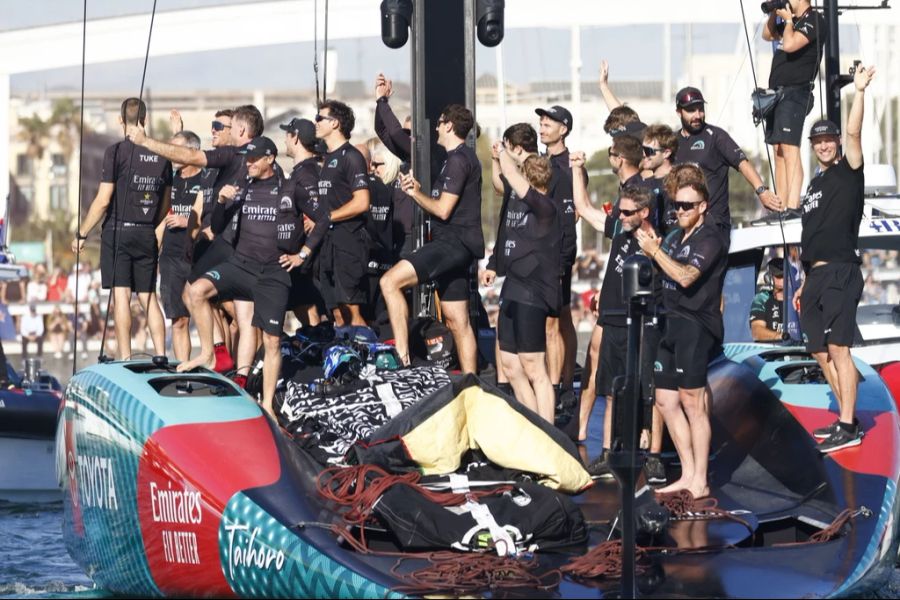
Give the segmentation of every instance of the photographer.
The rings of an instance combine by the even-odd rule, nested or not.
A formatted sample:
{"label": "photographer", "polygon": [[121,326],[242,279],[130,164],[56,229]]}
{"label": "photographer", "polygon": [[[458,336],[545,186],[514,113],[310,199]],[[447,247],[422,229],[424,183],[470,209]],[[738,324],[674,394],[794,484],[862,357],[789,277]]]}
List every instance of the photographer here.
{"label": "photographer", "polygon": [[769,9],[769,17],[762,33],[763,40],[776,42],[768,86],[780,95],[775,107],[765,119],[765,142],[774,146],[775,154],[775,183],[778,191],[786,200],[788,208],[799,208],[803,169],[800,157],[800,143],[805,117],[813,107],[813,95],[812,90],[822,56],[822,50],[827,37],[826,23],[822,14],[813,9],[809,0],[773,0],[763,4],[763,10]]}

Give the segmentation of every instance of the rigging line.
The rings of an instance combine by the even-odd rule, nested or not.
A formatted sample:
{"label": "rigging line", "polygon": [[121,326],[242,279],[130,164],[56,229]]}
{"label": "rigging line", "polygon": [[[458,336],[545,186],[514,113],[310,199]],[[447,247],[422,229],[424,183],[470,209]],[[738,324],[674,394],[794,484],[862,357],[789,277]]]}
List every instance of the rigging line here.
{"label": "rigging line", "polygon": [[[824,49],[824,44],[819,44],[818,36],[823,32],[819,28],[819,22],[816,23],[817,31],[817,38],[816,42],[817,46],[817,56],[816,67],[817,71],[816,78],[818,79],[819,95],[820,119],[825,120],[825,109],[824,88],[827,84],[821,64],[823,58],[822,53]],[[813,5],[814,9],[818,14],[818,0],[813,0]],[[822,15],[823,21],[825,20],[824,14]]]}
{"label": "rigging line", "polygon": [[[86,55],[86,33],[87,11],[87,0],[83,1],[83,29],[82,52],[81,79],[80,115],[79,130],[79,161],[78,184],[78,214],[77,227],[80,227],[82,215],[82,200],[83,158],[85,83]],[[77,371],[78,355],[77,344],[79,332],[79,312],[78,308],[79,292],[79,282],[81,278],[81,268],[80,263],[81,249],[75,253],[75,276],[74,311],[74,318],[72,348],[73,356],[72,373],[73,377]],[[87,338],[84,342],[85,352],[87,349]],[[80,235],[80,231],[76,231],[76,235]]]}
{"label": "rigging line", "polygon": [[[719,114],[716,122],[721,122],[725,111],[728,106],[738,80],[743,72],[743,69],[747,61],[747,55],[745,55],[732,82],[731,86],[726,96]],[[758,36],[763,23],[761,22],[754,32],[754,40]]]}
{"label": "rigging line", "polygon": [[327,99],[328,73],[328,31],[329,27],[328,23],[329,17],[329,0],[325,0],[324,23],[324,56],[323,79],[323,101]]}
{"label": "rigging line", "polygon": [[[754,83],[754,89],[758,89],[758,81],[755,67],[753,59],[753,50],[749,34],[743,0],[739,0],[742,16],[743,25],[748,47],[749,60]],[[784,210],[777,211],[780,234],[781,232],[782,243],[783,259],[784,263],[788,263],[789,259],[789,247],[786,238],[784,226]],[[769,146],[764,139],[764,144],[766,152],[773,190],[777,194],[777,189]],[[789,313],[788,311],[793,294],[785,293],[782,309],[782,313],[786,318]],[[790,273],[788,264],[783,265],[783,272],[786,276]],[[788,327],[784,326],[782,336],[786,335]],[[784,208],[787,208],[785,199]]]}
{"label": "rigging line", "polygon": [[[119,257],[118,236],[120,228],[119,215],[118,190],[115,190],[113,200],[114,207],[113,232],[112,242],[114,255],[113,263],[111,289],[108,297],[99,357],[102,361],[104,352],[109,323],[109,313],[115,291],[117,261]],[[137,116],[140,117],[140,105],[143,101],[143,95],[149,58],[149,52],[157,4],[157,0],[153,0],[151,15],[140,88],[138,99],[139,100]],[[127,171],[130,178],[132,171],[133,158],[136,145],[132,142]],[[148,306],[143,307],[149,317],[149,296],[148,299]],[[123,119],[125,125],[127,129],[127,120]],[[117,352],[121,353],[122,349],[117,348]],[[149,116],[145,112],[145,119]]]}
{"label": "rigging line", "polygon": [[316,110],[321,101],[319,82],[318,53],[318,47],[317,43],[318,39],[318,0],[314,0],[314,58],[313,65],[315,77],[316,91]]}

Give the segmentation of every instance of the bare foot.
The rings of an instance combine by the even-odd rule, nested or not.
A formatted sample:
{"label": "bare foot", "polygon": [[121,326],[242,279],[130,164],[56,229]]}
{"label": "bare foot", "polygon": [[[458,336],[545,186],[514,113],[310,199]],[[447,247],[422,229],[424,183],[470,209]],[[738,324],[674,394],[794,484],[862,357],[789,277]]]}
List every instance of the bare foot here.
{"label": "bare foot", "polygon": [[205,367],[211,370],[213,370],[215,366],[215,360],[214,355],[211,353],[207,355],[202,354],[191,360],[185,362],[181,362],[176,368],[177,372],[186,372],[199,367]]}
{"label": "bare foot", "polygon": [[693,496],[695,500],[699,499],[704,498],[710,495],[710,489],[706,484],[701,486],[692,486],[687,488],[688,490]]}
{"label": "bare foot", "polygon": [[684,489],[690,489],[691,481],[690,479],[686,479],[683,477],[671,484],[662,488],[655,489],[655,493],[659,495],[672,493],[680,491]]}

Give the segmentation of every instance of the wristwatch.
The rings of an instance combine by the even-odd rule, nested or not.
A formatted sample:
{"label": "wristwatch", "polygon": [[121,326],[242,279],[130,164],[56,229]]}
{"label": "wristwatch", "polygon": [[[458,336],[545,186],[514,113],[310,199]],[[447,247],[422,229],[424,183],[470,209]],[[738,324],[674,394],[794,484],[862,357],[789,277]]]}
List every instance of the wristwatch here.
{"label": "wristwatch", "polygon": [[299,258],[303,261],[304,261],[309,257],[309,253],[302,250],[298,253]]}
{"label": "wristwatch", "polygon": [[765,192],[769,190],[769,187],[765,185],[762,185],[758,187],[755,191],[758,196]]}
{"label": "wristwatch", "polygon": [[76,237],[75,235],[76,240],[82,241],[88,239],[87,236],[85,236],[81,235],[80,230],[78,231],[76,231]]}

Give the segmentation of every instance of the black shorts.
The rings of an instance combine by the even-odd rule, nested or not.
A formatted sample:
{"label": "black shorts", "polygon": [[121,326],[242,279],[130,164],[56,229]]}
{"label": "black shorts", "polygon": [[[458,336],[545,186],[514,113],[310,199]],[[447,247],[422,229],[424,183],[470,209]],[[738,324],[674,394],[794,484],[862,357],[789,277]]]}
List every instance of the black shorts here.
{"label": "black shorts", "polygon": [[368,292],[367,262],[368,258],[368,237],[363,229],[356,232],[336,229],[329,231],[321,249],[319,269],[320,290],[325,299],[332,302],[334,307],[338,305],[362,305],[366,303]]}
{"label": "black shorts", "polygon": [[288,303],[288,309],[294,309],[298,307],[314,305],[319,306],[324,304],[323,298],[313,277],[309,273],[303,272],[299,268],[295,268],[290,272],[291,286]]}
{"label": "black shorts", "polygon": [[[624,376],[626,371],[627,345],[628,340],[627,327],[598,323],[603,329],[595,390],[598,396],[612,396],[614,378],[620,375]],[[648,321],[644,326],[641,342],[641,388],[642,398],[650,400],[653,396],[653,387],[654,369],[661,335],[658,328]]]}
{"label": "black shorts", "polygon": [[783,97],[776,105],[772,113],[765,120],[765,142],[772,145],[777,144],[784,144],[799,147],[801,143],[805,119],[813,107],[813,94],[809,85],[787,86],[783,88]]}
{"label": "black shorts", "polygon": [[572,284],[572,264],[564,265],[564,267],[561,276],[561,307],[566,307],[571,305],[572,297],[572,292],[571,288]]}
{"label": "black shorts", "polygon": [[469,284],[471,268],[475,260],[471,252],[460,242],[453,243],[448,240],[436,240],[426,244],[410,255],[407,259],[412,265],[415,270],[419,284],[435,281],[438,294],[441,301],[457,301],[468,300],[470,293]]}
{"label": "black shorts", "polygon": [[829,344],[851,347],[856,337],[857,325],[856,321],[858,305],[861,297],[864,283],[860,267],[857,263],[837,262],[815,267],[809,272],[803,287],[800,312],[801,328],[805,338],[807,351],[812,352],[824,352]]}
{"label": "black shorts", "polygon": [[656,388],[669,390],[702,388],[707,385],[708,364],[722,352],[721,345],[706,328],[698,322],[671,314],[667,319],[665,330],[659,345],[655,363],[655,376],[654,380]]}
{"label": "black shorts", "polygon": [[548,315],[546,308],[538,307],[507,300],[501,298],[497,329],[497,334],[500,350],[514,354],[546,352],[546,319]]}
{"label": "black shorts", "polygon": [[127,287],[138,293],[155,292],[158,257],[158,250],[155,232],[152,226],[131,228],[123,227],[117,232],[110,228],[104,230],[101,235],[101,282],[104,289],[115,287]]}
{"label": "black shorts", "polygon": [[192,255],[192,267],[188,279],[188,283],[192,283],[201,277],[208,271],[217,265],[226,262],[234,253],[234,247],[228,242],[219,237],[208,241],[202,234],[194,245]]}
{"label": "black shorts", "polygon": [[191,268],[190,264],[183,256],[169,256],[164,254],[159,257],[160,298],[166,318],[172,320],[191,316],[183,300],[183,294]]}
{"label": "black shorts", "polygon": [[262,264],[245,258],[235,254],[225,262],[204,273],[203,278],[210,280],[220,295],[226,295],[233,298],[252,301],[254,305],[252,325],[271,335],[279,335],[283,332],[284,320],[287,308],[291,282],[289,274],[278,264]]}

